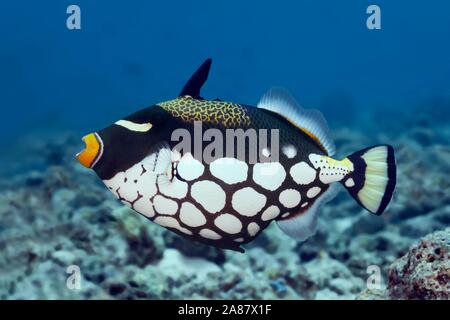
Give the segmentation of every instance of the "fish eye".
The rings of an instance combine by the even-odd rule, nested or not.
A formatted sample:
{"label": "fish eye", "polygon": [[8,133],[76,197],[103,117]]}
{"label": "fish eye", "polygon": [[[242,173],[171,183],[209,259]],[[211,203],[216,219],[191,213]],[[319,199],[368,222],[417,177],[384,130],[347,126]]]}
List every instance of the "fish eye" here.
{"label": "fish eye", "polygon": [[148,122],[144,123],[137,123],[127,120],[120,120],[114,123],[131,131],[140,132],[147,132],[153,127],[152,123]]}

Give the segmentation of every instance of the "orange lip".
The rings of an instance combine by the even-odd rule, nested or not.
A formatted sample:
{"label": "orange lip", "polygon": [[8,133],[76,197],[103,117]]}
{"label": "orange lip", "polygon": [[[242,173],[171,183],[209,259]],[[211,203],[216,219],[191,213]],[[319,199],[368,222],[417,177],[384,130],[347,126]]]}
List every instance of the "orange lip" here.
{"label": "orange lip", "polygon": [[76,155],[77,160],[84,166],[90,168],[94,166],[97,160],[101,157],[102,149],[101,141],[97,134],[92,133],[83,137],[82,139],[85,143],[86,146],[85,149]]}

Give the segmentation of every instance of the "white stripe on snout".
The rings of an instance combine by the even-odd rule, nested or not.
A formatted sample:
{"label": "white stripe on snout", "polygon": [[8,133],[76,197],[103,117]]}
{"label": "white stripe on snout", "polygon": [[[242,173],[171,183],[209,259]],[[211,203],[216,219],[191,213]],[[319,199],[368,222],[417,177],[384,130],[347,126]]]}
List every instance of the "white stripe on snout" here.
{"label": "white stripe on snout", "polygon": [[123,127],[129,130],[139,132],[145,132],[149,131],[152,127],[152,124],[150,123],[141,123],[143,124],[136,123],[126,120],[120,120],[115,123],[115,124]]}

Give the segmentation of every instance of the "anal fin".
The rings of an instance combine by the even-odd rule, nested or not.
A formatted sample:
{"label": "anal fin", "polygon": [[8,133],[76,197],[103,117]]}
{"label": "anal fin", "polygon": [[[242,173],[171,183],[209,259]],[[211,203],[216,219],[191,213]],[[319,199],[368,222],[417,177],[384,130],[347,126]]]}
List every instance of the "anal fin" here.
{"label": "anal fin", "polygon": [[322,194],[306,211],[299,215],[295,215],[291,218],[286,219],[277,221],[278,226],[287,234],[292,237],[300,241],[304,241],[315,234],[317,226],[317,220],[320,209],[323,205],[333,199],[337,194],[339,192],[338,185],[330,185],[329,189]]}

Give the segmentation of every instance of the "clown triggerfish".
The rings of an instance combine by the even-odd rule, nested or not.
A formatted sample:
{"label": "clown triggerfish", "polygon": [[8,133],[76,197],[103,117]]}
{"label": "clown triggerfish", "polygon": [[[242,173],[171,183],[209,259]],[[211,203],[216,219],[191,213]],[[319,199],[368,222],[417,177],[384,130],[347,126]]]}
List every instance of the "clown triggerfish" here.
{"label": "clown triggerfish", "polygon": [[[132,114],[97,132],[89,134],[83,138],[86,148],[76,156],[85,167],[92,168],[114,195],[125,204],[152,221],[180,235],[222,248],[245,252],[240,246],[251,241],[274,220],[283,231],[302,241],[314,234],[319,208],[336,194],[335,182],[339,182],[362,207],[379,216],[384,211],[391,199],[396,181],[396,168],[393,148],[388,145],[377,145],[356,152],[339,161],[330,157],[336,152],[326,122],[319,111],[301,108],[288,93],[280,89],[272,89],[264,95],[256,107],[235,103],[202,99],[199,91],[207,79],[212,60],[208,58],[191,77],[177,98],[156,104]],[[238,139],[245,142],[244,147],[232,148]],[[180,142],[182,136],[189,141]]]}

